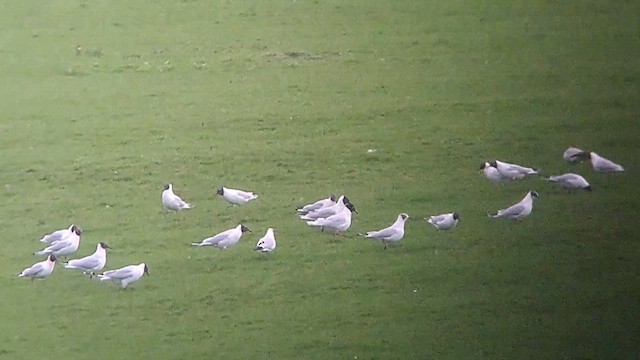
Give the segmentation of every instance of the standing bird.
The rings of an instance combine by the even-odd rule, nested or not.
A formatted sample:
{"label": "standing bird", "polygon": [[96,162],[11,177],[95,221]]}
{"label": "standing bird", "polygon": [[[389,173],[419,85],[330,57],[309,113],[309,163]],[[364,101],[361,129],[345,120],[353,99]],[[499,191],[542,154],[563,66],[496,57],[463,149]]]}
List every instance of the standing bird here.
{"label": "standing bird", "polygon": [[331,206],[336,204],[336,196],[332,194],[330,197],[316,201],[316,202],[303,206],[297,209],[297,212],[301,215],[307,214],[307,213],[318,210],[322,208]]}
{"label": "standing bird", "polygon": [[32,282],[35,278],[45,278],[52,274],[55,267],[55,263],[56,259],[55,255],[49,255],[46,260],[36,263],[30,267],[23,270],[18,276],[21,277],[31,277]]}
{"label": "standing bird", "polygon": [[319,218],[315,220],[306,222],[309,226],[316,227],[321,227],[323,232],[327,229],[331,230],[337,235],[343,235],[349,228],[351,224],[352,211],[356,211],[354,207],[350,208],[348,206],[344,206],[344,207],[340,212],[330,216],[326,218]]}
{"label": "standing bird", "polygon": [[47,244],[51,244],[55,242],[65,238],[75,231],[76,225],[73,224],[68,227],[70,228],[58,230],[44,236],[39,241]]}
{"label": "standing bird", "polygon": [[66,257],[76,252],[78,249],[80,241],[80,237],[82,232],[79,227],[74,227],[73,231],[69,235],[64,238],[53,243],[44,249],[38,252],[34,253],[34,255],[48,255],[53,254],[57,258]]}
{"label": "standing bird", "polygon": [[165,208],[169,210],[176,211],[191,209],[192,205],[186,202],[181,198],[173,192],[172,184],[166,184],[163,189],[162,196],[162,203]]}
{"label": "standing bird", "polygon": [[563,159],[568,162],[571,163],[575,163],[584,161],[588,156],[588,153],[587,153],[581,149],[574,147],[570,147],[565,150],[565,151],[563,155]]}
{"label": "standing bird", "polygon": [[106,249],[111,248],[103,242],[99,242],[97,246],[95,252],[91,255],[78,259],[70,260],[65,266],[65,268],[82,270],[85,274],[89,274],[91,279],[95,274],[95,272],[103,269],[106,264],[106,259],[107,253]]}
{"label": "standing bird", "polygon": [[490,217],[495,218],[506,218],[510,219],[519,220],[527,216],[532,212],[533,206],[533,200],[539,198],[538,192],[533,191],[529,191],[523,199],[519,202],[505,209],[502,209],[497,212],[493,214],[489,214]]}
{"label": "standing bird", "polygon": [[561,174],[563,175],[551,176],[544,179],[557,184],[565,188],[570,189],[583,189],[587,191],[591,191],[592,189],[589,183],[580,175],[572,173]]}
{"label": "standing bird", "polygon": [[241,224],[236,227],[232,229],[227,230],[217,234],[212,237],[207,238],[203,240],[199,243],[192,243],[191,246],[212,246],[217,247],[221,249],[225,249],[230,246],[237,244],[241,237],[243,233],[252,231],[245,226]]}
{"label": "standing bird", "polygon": [[273,228],[268,228],[265,235],[258,241],[255,249],[256,251],[265,252],[271,252],[275,250],[276,246],[276,241]]}
{"label": "standing bird", "polygon": [[258,195],[252,192],[245,191],[236,189],[226,188],[224,186],[217,190],[216,194],[224,197],[227,201],[233,205],[242,205],[247,203],[250,201],[258,198]]}
{"label": "standing bird", "polygon": [[137,265],[131,265],[123,267],[118,269],[107,271],[97,276],[101,281],[105,281],[110,280],[116,282],[120,282],[123,289],[124,289],[131,283],[139,280],[145,273],[149,276],[148,268],[145,263],[141,263]]}
{"label": "standing bird", "polygon": [[406,213],[402,213],[398,215],[398,216],[396,221],[390,226],[384,229],[377,231],[370,231],[365,234],[358,234],[367,238],[380,239],[384,245],[384,249],[388,248],[387,247],[387,243],[392,242],[397,242],[403,238],[405,230],[404,231],[405,222],[409,217]]}
{"label": "standing bird", "polygon": [[588,157],[591,161],[594,170],[598,172],[624,172],[624,167],[598,155],[598,154],[594,152],[589,152]]}
{"label": "standing bird", "polygon": [[460,220],[460,215],[456,212],[445,214],[434,216],[430,216],[429,218],[425,218],[429,224],[433,225],[437,230],[449,230],[453,228],[457,225]]}
{"label": "standing bird", "polygon": [[330,206],[321,208],[316,210],[300,216],[300,218],[304,220],[311,221],[316,220],[320,218],[327,218],[331,216],[342,212],[344,208],[348,208],[353,212],[358,213],[355,207],[349,200],[346,196],[341,195],[335,204]]}

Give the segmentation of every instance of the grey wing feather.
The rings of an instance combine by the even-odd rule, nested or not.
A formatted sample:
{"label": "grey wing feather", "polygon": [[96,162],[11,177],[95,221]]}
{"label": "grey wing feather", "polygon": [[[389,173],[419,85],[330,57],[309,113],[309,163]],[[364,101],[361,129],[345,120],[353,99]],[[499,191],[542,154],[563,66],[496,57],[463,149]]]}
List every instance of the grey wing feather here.
{"label": "grey wing feather", "polygon": [[27,269],[23,272],[23,276],[31,276],[37,274],[43,270],[43,265],[40,263],[38,263]]}
{"label": "grey wing feather", "polygon": [[499,216],[503,217],[507,217],[516,216],[520,214],[524,211],[525,207],[523,204],[516,204],[504,210],[502,210],[499,214]]}
{"label": "grey wing feather", "polygon": [[92,257],[88,257],[86,258],[78,259],[70,261],[68,265],[72,267],[75,267],[85,269],[92,269],[98,266],[100,261],[98,258]]}
{"label": "grey wing feather", "polygon": [[369,231],[366,236],[371,237],[383,239],[387,238],[396,234],[396,230],[393,228],[387,228],[378,231],[370,232]]}
{"label": "grey wing feather", "polygon": [[60,250],[64,248],[69,246],[71,244],[67,241],[59,241],[44,249],[43,251],[55,252]]}

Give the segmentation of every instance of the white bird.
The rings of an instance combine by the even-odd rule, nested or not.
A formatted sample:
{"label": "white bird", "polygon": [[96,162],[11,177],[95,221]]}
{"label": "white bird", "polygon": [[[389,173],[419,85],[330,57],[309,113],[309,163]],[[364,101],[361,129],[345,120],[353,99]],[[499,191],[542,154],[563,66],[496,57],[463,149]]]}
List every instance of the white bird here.
{"label": "white bird", "polygon": [[82,232],[79,227],[74,227],[73,231],[69,235],[64,238],[53,243],[44,249],[38,252],[34,253],[34,255],[46,255],[53,254],[57,258],[66,257],[76,252],[78,249],[80,241],[80,237]]}
{"label": "white bird", "polygon": [[624,172],[624,167],[598,155],[598,154],[594,152],[590,152],[588,156],[590,159],[594,170],[598,172]]}
{"label": "white bird", "polygon": [[173,192],[173,184],[166,184],[162,193],[162,205],[168,210],[178,211],[191,209],[193,206],[185,201],[179,196]]}
{"label": "white bird", "polygon": [[137,265],[131,265],[123,267],[118,269],[107,271],[97,276],[101,281],[105,281],[110,280],[116,282],[120,282],[123,289],[124,289],[131,283],[139,280],[145,273],[149,276],[148,268],[145,263],[141,263]]}
{"label": "white bird", "polygon": [[310,212],[318,210],[322,208],[331,206],[336,204],[336,196],[332,194],[330,197],[316,201],[316,202],[309,204],[297,209],[297,212],[302,215],[306,214]]}
{"label": "white bird", "polygon": [[257,251],[264,252],[271,252],[275,250],[276,246],[276,241],[273,228],[268,228],[265,235],[262,238],[261,237],[257,243],[255,250]]}
{"label": "white bird", "polygon": [[434,226],[437,230],[449,230],[453,228],[457,225],[460,220],[460,215],[456,212],[451,213],[443,214],[434,216],[426,217],[427,222]]}
{"label": "white bird", "polygon": [[105,250],[111,248],[103,242],[99,242],[97,246],[95,252],[91,255],[82,258],[70,260],[65,266],[65,268],[82,270],[85,273],[90,275],[90,278],[94,276],[96,271],[102,270],[106,264],[107,251]]}
{"label": "white bird", "polygon": [[483,170],[484,175],[492,182],[500,182],[504,180],[505,180],[496,167],[492,166],[490,162],[485,162],[485,163],[481,165],[480,170]]}
{"label": "white bird", "polygon": [[40,243],[41,242],[48,244],[51,244],[62,239],[63,239],[71,234],[74,230],[76,226],[76,225],[73,224],[68,227],[70,228],[58,230],[46,235],[40,239]]}
{"label": "white bird", "polygon": [[337,235],[343,235],[349,228],[351,224],[352,210],[345,206],[339,213],[330,216],[326,218],[319,218],[315,220],[311,221],[307,221],[307,225],[314,227],[321,227],[323,232],[328,229],[333,231]]}
{"label": "white bird", "polygon": [[216,194],[221,195],[230,203],[234,205],[241,205],[245,204],[250,201],[258,198],[258,195],[252,192],[245,191],[236,189],[226,188],[224,186],[217,190]]}
{"label": "white bird", "polygon": [[380,239],[384,245],[385,250],[388,242],[397,242],[403,238],[405,230],[404,229],[405,223],[409,216],[405,213],[400,213],[395,222],[390,226],[384,229],[376,231],[370,231],[365,234],[358,234],[367,238]]}
{"label": "white bird", "polygon": [[244,232],[250,232],[252,231],[245,226],[241,224],[236,227],[232,229],[227,230],[210,237],[203,240],[199,243],[193,243],[190,245],[197,246],[212,246],[217,247],[221,249],[225,249],[230,246],[237,244],[241,237]]}
{"label": "white bird", "polygon": [[532,212],[533,206],[533,200],[539,198],[538,192],[533,191],[529,191],[523,199],[519,202],[507,208],[499,210],[496,214],[489,214],[490,217],[495,218],[502,218],[515,219],[519,220],[527,216]]}
{"label": "white bird", "polygon": [[570,189],[583,189],[589,191],[593,190],[590,185],[585,178],[580,175],[572,173],[567,173],[562,175],[552,176],[544,179],[557,184],[565,188]]}
{"label": "white bird", "polygon": [[575,163],[583,161],[584,159],[588,157],[587,153],[581,149],[574,147],[570,147],[565,150],[565,151],[563,155],[563,159],[568,162],[571,163]]}
{"label": "white bird", "polygon": [[55,255],[49,255],[46,260],[36,263],[30,267],[23,270],[18,276],[21,277],[31,277],[32,281],[37,278],[45,278],[52,274],[55,267],[55,263],[56,259]]}
{"label": "white bird", "polygon": [[522,166],[496,160],[489,163],[498,170],[502,177],[511,180],[519,180],[524,178],[528,175],[538,174],[538,171],[536,169]]}
{"label": "white bird", "polygon": [[335,204],[327,207],[324,207],[300,216],[301,220],[311,221],[316,220],[320,218],[327,218],[331,216],[342,212],[344,208],[348,208],[353,212],[357,213],[355,207],[349,200],[345,195],[341,195]]}

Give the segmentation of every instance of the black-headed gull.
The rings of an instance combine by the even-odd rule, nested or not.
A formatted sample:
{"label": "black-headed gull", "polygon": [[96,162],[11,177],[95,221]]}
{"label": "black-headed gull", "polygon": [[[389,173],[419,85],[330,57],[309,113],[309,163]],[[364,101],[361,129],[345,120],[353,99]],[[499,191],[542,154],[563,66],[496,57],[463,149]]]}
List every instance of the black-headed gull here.
{"label": "black-headed gull", "polygon": [[149,275],[148,267],[145,263],[141,263],[137,265],[131,265],[123,267],[118,269],[107,271],[97,276],[101,281],[105,281],[110,280],[116,282],[120,282],[122,288],[124,289],[131,283],[139,280],[145,273]]}
{"label": "black-headed gull", "polygon": [[457,225],[460,220],[460,215],[456,212],[451,213],[443,214],[434,216],[426,217],[427,222],[432,225],[439,230],[449,230],[453,228]]}
{"label": "black-headed gull", "polygon": [[588,156],[590,160],[594,170],[598,172],[624,172],[624,167],[605,158],[601,156],[594,152],[590,152]]}
{"label": "black-headed gull", "polygon": [[585,178],[580,175],[573,173],[567,173],[562,175],[552,176],[544,179],[557,184],[565,188],[570,189],[583,189],[589,191],[593,190],[590,185]]}
{"label": "black-headed gull", "polygon": [[587,153],[581,149],[574,147],[568,147],[563,154],[563,159],[568,162],[570,163],[574,163],[581,162],[588,157]]}
{"label": "black-headed gull", "polygon": [[95,252],[91,255],[82,258],[70,260],[65,266],[64,268],[81,270],[85,273],[90,275],[90,278],[94,276],[96,271],[102,270],[106,264],[107,251],[105,250],[110,248],[106,243],[100,242],[97,246]]}
{"label": "black-headed gull", "polygon": [[55,267],[55,263],[56,259],[55,255],[49,255],[46,260],[36,263],[30,267],[23,270],[18,276],[21,277],[31,277],[32,282],[35,278],[45,278],[52,274]]}
{"label": "black-headed gull", "polygon": [[229,188],[223,186],[217,190],[216,194],[224,197],[227,201],[233,205],[241,205],[245,204],[250,201],[258,198],[258,195],[252,192],[235,189]]}
{"label": "black-headed gull", "polygon": [[297,212],[302,215],[306,214],[310,212],[318,210],[322,208],[331,206],[336,204],[336,200],[337,200],[336,196],[332,194],[330,197],[316,201],[316,202],[303,206],[297,209]]}
{"label": "black-headed gull", "polygon": [[352,210],[346,206],[341,210],[341,211],[337,213],[326,218],[319,218],[315,220],[306,222],[309,226],[316,227],[321,227],[323,231],[328,230],[332,231],[337,235],[343,235],[349,228],[351,224],[352,216]]}
{"label": "black-headed gull", "polygon": [[34,253],[34,255],[46,255],[53,254],[57,258],[66,257],[76,252],[79,246],[82,230],[76,226],[69,235],[62,239],[55,242],[44,249],[38,252]]}
{"label": "black-headed gull", "polygon": [[500,182],[504,180],[505,180],[497,168],[497,164],[496,163],[492,161],[493,162],[485,162],[485,163],[481,165],[480,170],[482,170],[485,176],[492,182]]}
{"label": "black-headed gull", "polygon": [[531,175],[538,174],[537,170],[533,168],[526,167],[497,160],[488,162],[491,166],[496,168],[500,174],[504,179],[513,180],[517,180],[524,179],[526,176]]}
{"label": "black-headed gull", "polygon": [[276,241],[273,228],[268,228],[265,235],[261,238],[257,242],[255,250],[262,252],[271,252],[275,250],[276,246]]}
{"label": "black-headed gull", "polygon": [[63,239],[71,234],[77,226],[73,224],[66,229],[61,229],[53,232],[44,236],[39,241],[47,244],[51,244],[62,239]]}
{"label": "black-headed gull", "polygon": [[510,219],[519,220],[527,216],[532,212],[533,206],[533,200],[539,198],[539,194],[534,191],[529,191],[523,199],[519,202],[507,208],[500,210],[493,214],[489,214],[490,217],[495,218],[505,218]]}
{"label": "black-headed gull", "polygon": [[241,237],[244,232],[250,232],[252,231],[245,226],[241,224],[236,227],[232,229],[227,230],[210,237],[203,240],[199,243],[192,243],[193,246],[212,246],[217,247],[221,249],[225,249],[230,246],[237,244]]}
{"label": "black-headed gull", "polygon": [[162,196],[162,203],[165,208],[169,210],[176,211],[191,209],[192,205],[186,202],[180,197],[173,192],[173,188],[172,184],[166,184],[163,189]]}
{"label": "black-headed gull", "polygon": [[327,218],[338,213],[342,212],[344,208],[347,208],[353,212],[357,213],[357,212],[355,207],[345,195],[341,195],[335,204],[327,207],[324,207],[300,216],[301,220],[311,221],[316,220],[320,218]]}
{"label": "black-headed gull", "polygon": [[365,234],[358,234],[360,235],[369,238],[377,239],[381,240],[384,245],[384,249],[386,249],[388,243],[397,242],[403,238],[405,231],[404,229],[406,220],[410,217],[405,213],[400,213],[395,222],[390,226],[384,229],[376,231],[370,231]]}

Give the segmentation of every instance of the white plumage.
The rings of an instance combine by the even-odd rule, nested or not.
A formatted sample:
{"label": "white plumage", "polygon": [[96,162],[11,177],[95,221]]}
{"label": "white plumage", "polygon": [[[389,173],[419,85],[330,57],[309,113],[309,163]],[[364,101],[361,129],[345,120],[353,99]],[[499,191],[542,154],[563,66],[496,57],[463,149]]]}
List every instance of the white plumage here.
{"label": "white plumage", "polygon": [[358,234],[360,235],[369,238],[377,239],[381,240],[384,245],[384,249],[386,249],[388,243],[392,243],[397,242],[403,238],[405,232],[404,228],[406,220],[410,217],[405,213],[400,213],[395,222],[390,226],[381,230],[375,231],[370,231],[365,234]]}
{"label": "white plumage", "polygon": [[624,172],[624,167],[616,163],[601,156],[594,152],[590,152],[589,156],[593,169],[598,172]]}
{"label": "white plumage", "polygon": [[489,214],[490,217],[495,218],[502,218],[515,219],[519,220],[527,216],[532,212],[533,206],[533,199],[539,197],[538,193],[534,191],[529,191],[523,199],[519,202],[507,208],[499,210],[496,214]]}
{"label": "white plumage", "polygon": [[271,252],[275,250],[276,246],[276,241],[273,228],[268,228],[265,235],[257,242],[255,250],[262,252]]}
{"label": "white plumage", "polygon": [[65,265],[65,268],[81,270],[88,274],[92,277],[96,271],[102,270],[106,264],[107,257],[107,253],[106,249],[111,248],[103,242],[100,242],[97,246],[95,252],[88,256],[82,258],[71,260]]}
{"label": "white plumage", "polygon": [[252,231],[242,224],[241,224],[236,227],[232,229],[227,230],[210,237],[203,240],[199,243],[192,243],[193,246],[212,246],[217,247],[221,249],[225,249],[230,246],[237,244],[241,237],[244,232],[248,232]]}
{"label": "white plumage", "polygon": [[131,265],[123,267],[119,269],[107,271],[97,276],[101,281],[109,281],[120,282],[122,288],[124,289],[131,283],[139,280],[145,273],[149,276],[148,268],[145,263],[141,263],[137,265]]}
{"label": "white plumage", "polygon": [[33,280],[37,278],[45,278],[52,274],[55,267],[55,263],[56,259],[55,255],[49,255],[46,260],[36,263],[30,267],[23,270],[18,276],[21,277],[29,277]]}
{"label": "white plumage", "polygon": [[74,227],[72,232],[64,238],[60,240],[56,241],[44,249],[33,254],[38,255],[48,255],[53,254],[56,258],[65,257],[74,253],[78,250],[79,245],[80,241],[80,237],[82,232],[79,227]]}
{"label": "white plumage", "polygon": [[453,228],[459,223],[460,217],[458,213],[455,212],[451,213],[443,214],[435,216],[431,216],[426,219],[429,224],[433,225],[436,229],[441,230],[449,230]]}
{"label": "white plumage", "polygon": [[162,193],[162,203],[165,208],[169,210],[175,211],[179,211],[193,208],[192,205],[186,202],[180,197],[173,192],[173,188],[172,184],[166,184]]}
{"label": "white plumage", "polygon": [[590,185],[585,178],[580,175],[572,173],[561,174],[563,175],[551,176],[545,179],[549,181],[557,184],[565,188],[572,189],[583,189],[588,191],[592,190]]}
{"label": "white plumage", "polygon": [[234,205],[242,205],[247,203],[250,201],[258,198],[258,195],[252,192],[236,189],[228,188],[224,186],[217,190],[217,195],[221,195],[230,203]]}

